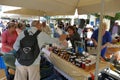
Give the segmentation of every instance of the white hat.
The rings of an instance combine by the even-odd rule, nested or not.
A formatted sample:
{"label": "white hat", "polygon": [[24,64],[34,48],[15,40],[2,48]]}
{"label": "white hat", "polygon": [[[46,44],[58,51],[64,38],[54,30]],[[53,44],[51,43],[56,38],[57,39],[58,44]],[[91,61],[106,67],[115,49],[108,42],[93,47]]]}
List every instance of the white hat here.
{"label": "white hat", "polygon": [[42,22],[46,22],[46,19],[45,18],[41,18],[40,21]]}
{"label": "white hat", "polygon": [[93,28],[93,26],[89,24],[88,25],[87,23],[86,28]]}

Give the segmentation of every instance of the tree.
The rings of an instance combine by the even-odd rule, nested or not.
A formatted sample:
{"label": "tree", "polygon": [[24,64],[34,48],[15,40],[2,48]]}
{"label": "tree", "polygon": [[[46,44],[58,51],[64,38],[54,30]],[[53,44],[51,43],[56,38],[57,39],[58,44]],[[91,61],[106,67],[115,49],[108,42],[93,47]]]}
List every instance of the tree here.
{"label": "tree", "polygon": [[120,20],[120,12],[117,12],[115,15],[115,19],[118,20]]}

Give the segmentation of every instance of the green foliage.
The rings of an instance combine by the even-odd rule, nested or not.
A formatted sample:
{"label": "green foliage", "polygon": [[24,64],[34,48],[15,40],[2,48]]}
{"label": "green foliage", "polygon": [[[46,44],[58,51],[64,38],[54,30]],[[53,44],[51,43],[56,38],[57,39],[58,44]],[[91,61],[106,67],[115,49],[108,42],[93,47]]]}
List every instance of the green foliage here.
{"label": "green foliage", "polygon": [[115,18],[116,20],[120,20],[120,12],[119,12],[115,14]]}
{"label": "green foliage", "polygon": [[107,19],[114,20],[114,21],[116,20],[120,20],[120,12],[119,12],[115,14],[115,17],[110,17],[112,16],[107,15],[103,16]]}
{"label": "green foliage", "polygon": [[[109,19],[115,21],[116,20],[120,20],[120,12],[117,12],[115,15],[115,17],[112,17],[108,15],[104,15],[104,18]],[[100,15],[97,13],[93,13],[95,14],[91,14],[97,17],[98,18],[100,18]]]}
{"label": "green foliage", "polygon": [[105,15],[104,18],[111,20],[115,20],[115,18],[108,15]]}
{"label": "green foliage", "polygon": [[100,15],[97,13],[95,13],[90,15],[93,15],[98,18],[100,18]]}

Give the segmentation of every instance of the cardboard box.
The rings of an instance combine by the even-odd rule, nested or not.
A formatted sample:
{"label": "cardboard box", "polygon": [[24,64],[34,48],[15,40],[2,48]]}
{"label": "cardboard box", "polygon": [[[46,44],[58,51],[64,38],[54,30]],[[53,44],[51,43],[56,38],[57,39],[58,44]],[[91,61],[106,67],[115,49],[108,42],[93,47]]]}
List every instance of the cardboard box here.
{"label": "cardboard box", "polygon": [[8,80],[6,78],[5,71],[2,69],[0,69],[0,80]]}

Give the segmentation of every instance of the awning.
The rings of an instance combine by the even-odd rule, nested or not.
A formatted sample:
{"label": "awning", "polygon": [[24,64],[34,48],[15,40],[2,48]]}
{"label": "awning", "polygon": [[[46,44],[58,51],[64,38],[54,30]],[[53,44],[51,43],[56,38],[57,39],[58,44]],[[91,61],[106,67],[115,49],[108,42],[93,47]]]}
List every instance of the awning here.
{"label": "awning", "polygon": [[[78,8],[78,13],[81,14],[95,13],[98,12],[96,13],[100,12],[101,8],[100,4],[101,2],[101,0],[0,0],[0,4],[3,5],[15,6],[19,7],[23,7],[23,10],[29,9],[25,12],[29,12],[30,10],[30,14],[38,14],[42,16],[44,12],[44,15],[69,15],[73,14],[74,16],[75,9]],[[105,0],[105,3],[104,12],[110,13],[108,12],[118,12],[120,9],[119,5],[120,1],[120,0]],[[21,13],[23,14],[21,11],[19,14]],[[31,12],[32,11],[34,12]]]}

